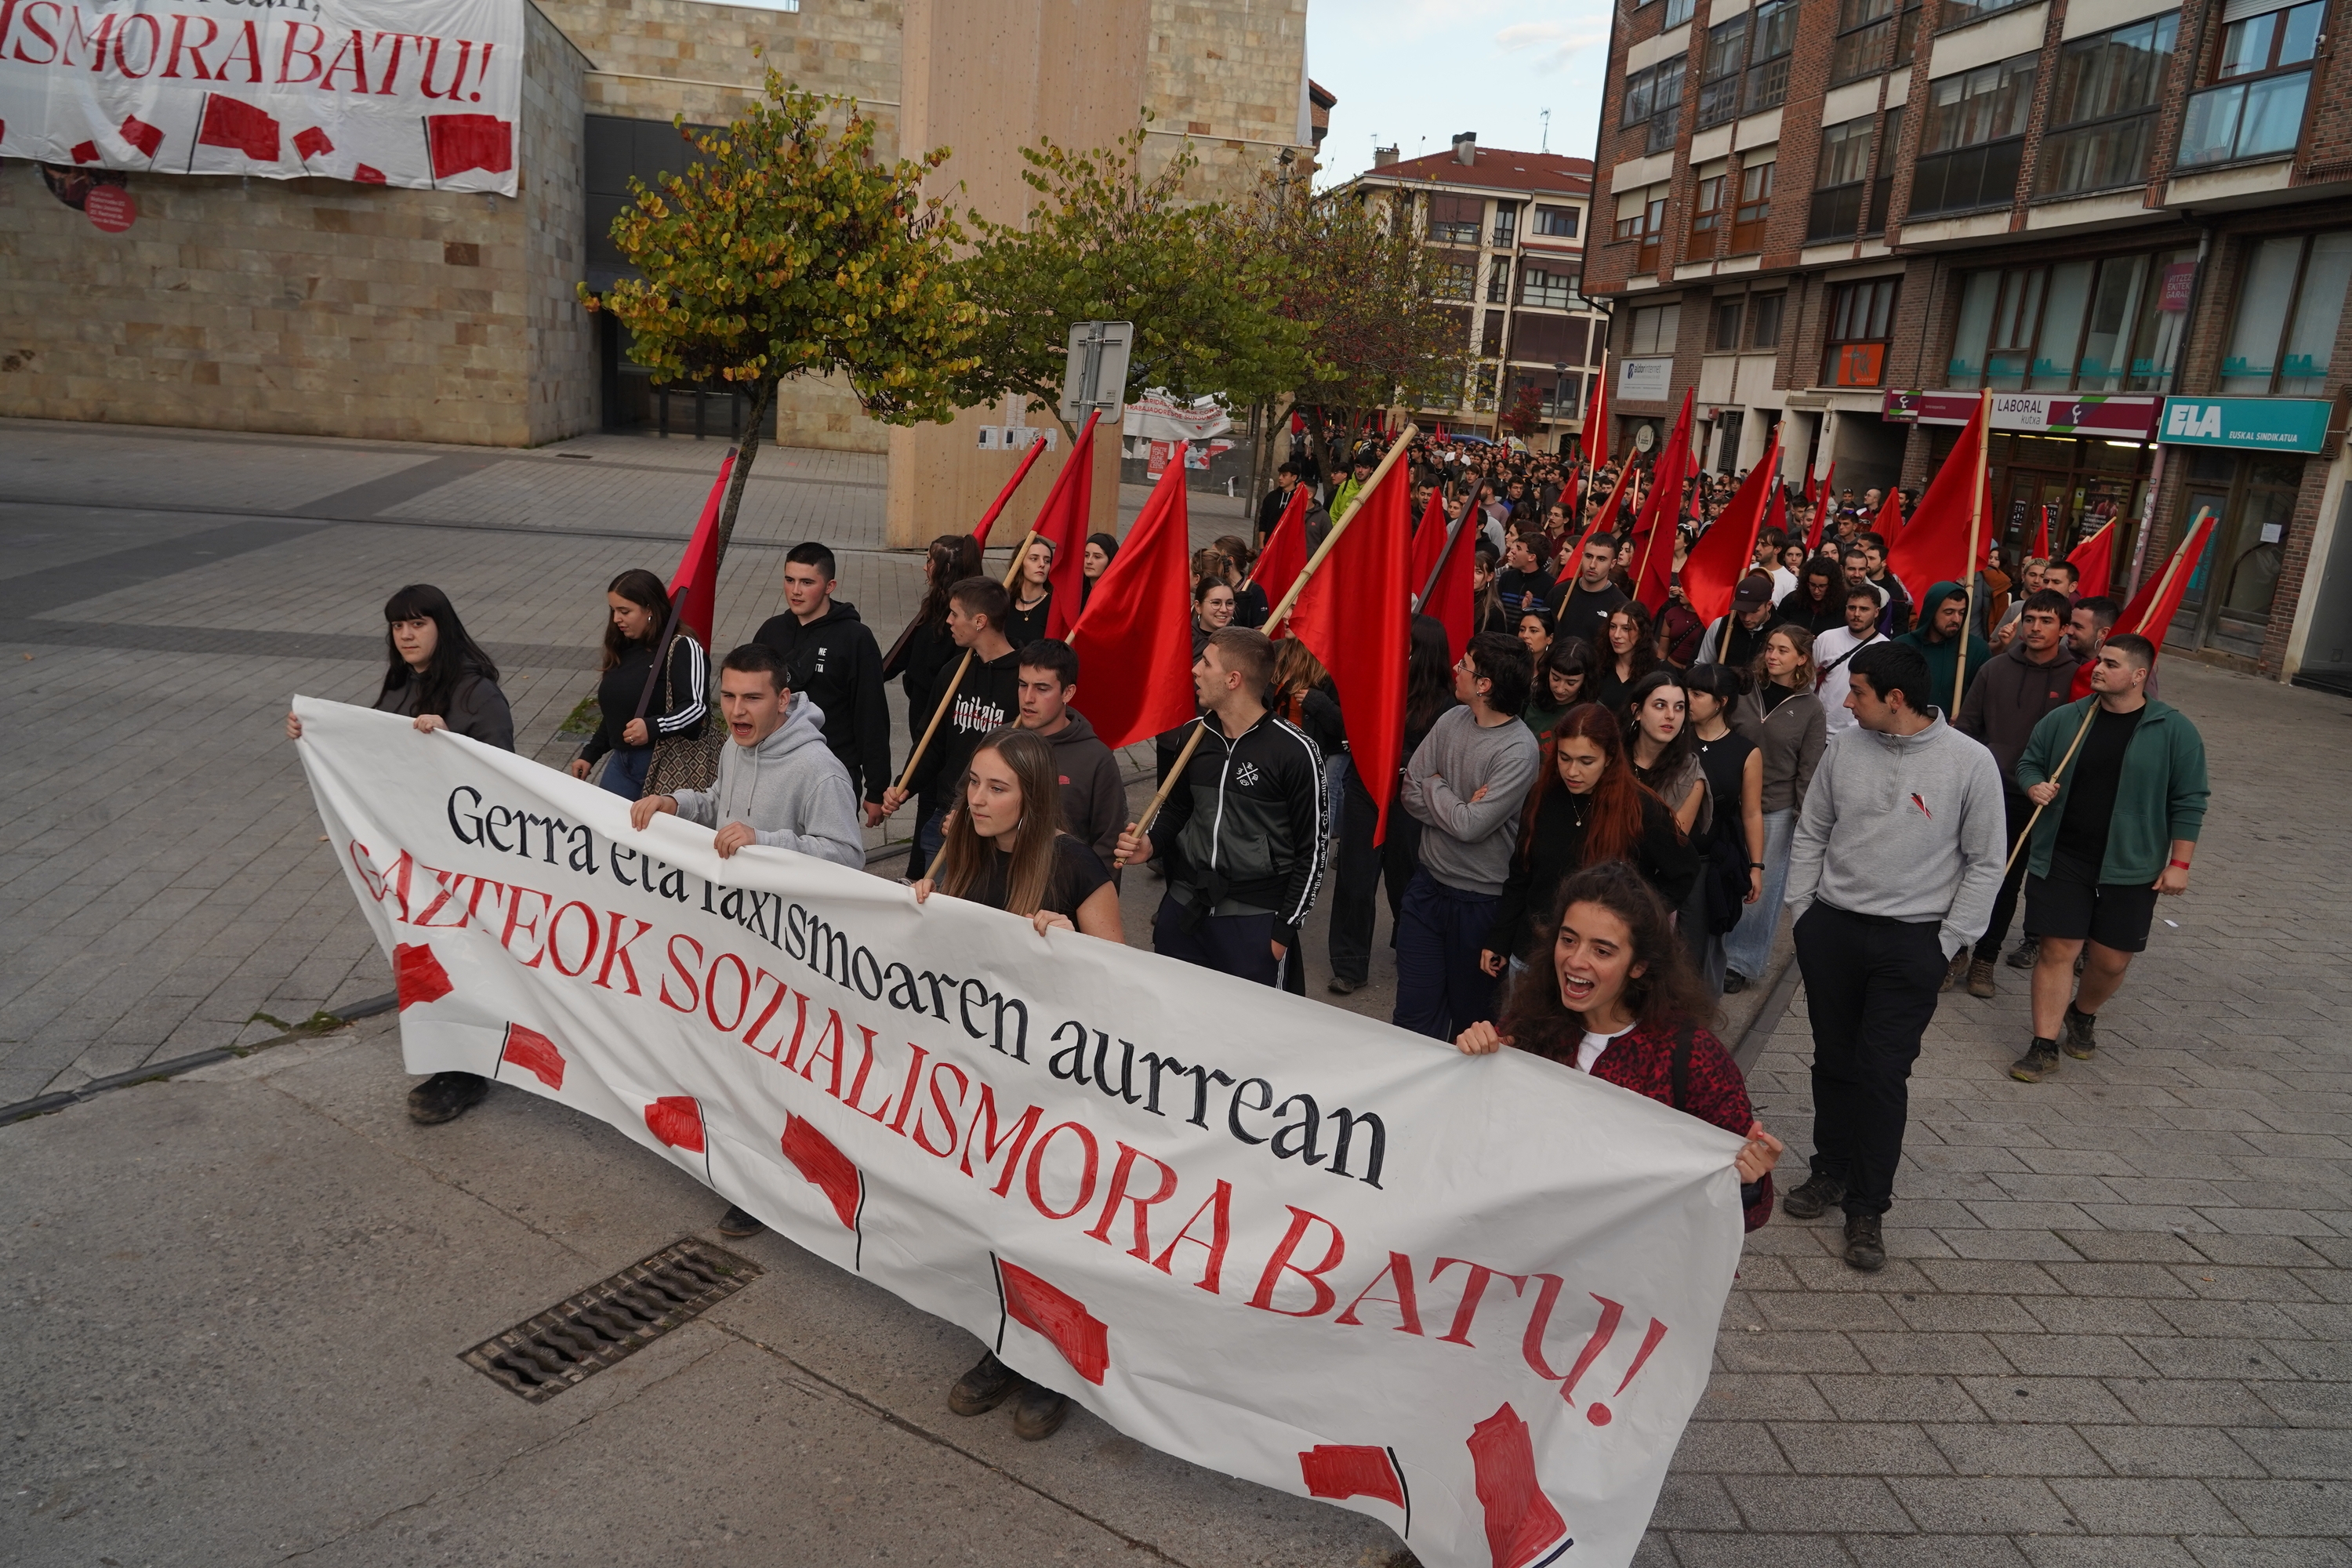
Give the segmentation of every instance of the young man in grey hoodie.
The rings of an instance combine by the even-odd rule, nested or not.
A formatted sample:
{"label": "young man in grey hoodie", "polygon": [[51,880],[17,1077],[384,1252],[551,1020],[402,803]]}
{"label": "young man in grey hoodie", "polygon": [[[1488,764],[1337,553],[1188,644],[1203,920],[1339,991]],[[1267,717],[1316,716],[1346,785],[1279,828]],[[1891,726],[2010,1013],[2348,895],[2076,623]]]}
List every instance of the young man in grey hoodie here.
{"label": "young man in grey hoodie", "polygon": [[1951,958],[1981,936],[2002,877],[2006,841],[2000,771],[1987,748],[1948,726],[1935,705],[1927,659],[1916,647],[1898,642],[1868,646],[1853,656],[1848,701],[1859,723],[1833,739],[1815,771],[1795,828],[1785,899],[1795,916],[1794,946],[1806,987],[1815,1050],[1811,1076],[1815,1114],[1811,1176],[1782,1200],[1785,1212],[1802,1220],[1841,1205],[1845,1216],[1843,1259],[1858,1270],[1875,1271],[1885,1262],[1881,1217],[1889,1208],[1907,1119],[1907,1079]]}
{"label": "young man in grey hoodie", "polygon": [[1126,785],[1116,758],[1085,717],[1068,707],[1076,691],[1080,668],[1077,655],[1061,639],[1037,639],[1019,651],[1019,726],[1045,739],[1054,749],[1065,830],[1091,847],[1118,884],[1117,842],[1128,819]]}
{"label": "young man in grey hoodie", "polygon": [[725,859],[748,844],[794,850],[862,870],[864,851],[855,789],[846,770],[826,743],[822,711],[809,700],[789,690],[783,656],[762,643],[740,646],[721,664],[719,704],[732,743],[723,746],[714,788],[642,798],[632,806],[632,825],[642,831],[656,814],[670,813],[716,830],[715,849]]}

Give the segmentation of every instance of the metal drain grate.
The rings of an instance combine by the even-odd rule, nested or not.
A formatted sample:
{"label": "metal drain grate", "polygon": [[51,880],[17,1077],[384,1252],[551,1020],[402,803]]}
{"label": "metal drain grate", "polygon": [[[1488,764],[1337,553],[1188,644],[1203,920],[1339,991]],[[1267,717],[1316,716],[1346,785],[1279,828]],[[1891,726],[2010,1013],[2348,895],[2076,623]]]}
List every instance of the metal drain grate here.
{"label": "metal drain grate", "polygon": [[721,1248],[694,1239],[668,1247],[463,1353],[460,1359],[530,1402],[542,1403],[687,1322],[763,1273],[757,1264]]}

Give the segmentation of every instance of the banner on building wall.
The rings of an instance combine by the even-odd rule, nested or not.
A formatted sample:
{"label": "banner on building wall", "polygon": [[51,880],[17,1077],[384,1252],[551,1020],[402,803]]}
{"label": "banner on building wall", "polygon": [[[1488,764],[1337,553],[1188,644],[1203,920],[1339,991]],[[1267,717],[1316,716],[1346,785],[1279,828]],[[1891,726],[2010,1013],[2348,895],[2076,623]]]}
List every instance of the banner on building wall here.
{"label": "banner on building wall", "polygon": [[0,0],[0,154],[57,165],[168,174],[320,177],[405,187],[516,194],[524,37],[521,0],[293,0],[247,6],[226,0]]}
{"label": "banner on building wall", "polygon": [[966,1329],[1018,1370],[1068,1394],[1136,1438],[1205,1466],[1380,1518],[1433,1568],[1629,1563],[1708,1370],[1716,1326],[1742,1245],[1733,1136],[1638,1096],[1516,1051],[1475,1058],[1343,1011],[942,896],[921,907],[897,883],[777,849],[715,856],[711,834],[666,816],[636,833],[619,797],[504,752],[364,710],[298,698],[302,756],[331,843],[397,975],[406,1068],[480,1072],[603,1120],[815,1253]]}

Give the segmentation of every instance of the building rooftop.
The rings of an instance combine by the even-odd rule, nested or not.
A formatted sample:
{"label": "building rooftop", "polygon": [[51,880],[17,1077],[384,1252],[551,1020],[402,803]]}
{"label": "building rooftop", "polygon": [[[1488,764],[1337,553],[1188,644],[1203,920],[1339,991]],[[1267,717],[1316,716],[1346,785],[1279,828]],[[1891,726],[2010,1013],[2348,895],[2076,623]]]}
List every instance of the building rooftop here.
{"label": "building rooftop", "polygon": [[1591,160],[1545,153],[1528,153],[1480,146],[1475,149],[1475,164],[1465,165],[1451,150],[1365,170],[1358,178],[1373,182],[1407,181],[1537,194],[1590,195],[1595,166]]}

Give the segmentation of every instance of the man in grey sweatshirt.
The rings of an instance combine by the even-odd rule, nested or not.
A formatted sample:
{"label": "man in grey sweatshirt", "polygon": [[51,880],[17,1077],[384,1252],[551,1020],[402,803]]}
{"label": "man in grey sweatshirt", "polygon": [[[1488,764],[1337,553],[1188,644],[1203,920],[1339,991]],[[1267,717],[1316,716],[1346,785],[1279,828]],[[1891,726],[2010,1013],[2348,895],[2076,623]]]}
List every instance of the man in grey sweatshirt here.
{"label": "man in grey sweatshirt", "polygon": [[1523,643],[1506,633],[1476,635],[1454,671],[1455,694],[1464,705],[1441,715],[1408,763],[1400,795],[1405,810],[1423,824],[1419,867],[1404,893],[1397,922],[1398,987],[1393,1023],[1445,1041],[1493,1015],[1494,983],[1480,966],[1481,949],[1508,874],[1522,806],[1539,764],[1540,748],[1531,731],[1517,721],[1532,680],[1532,660]]}
{"label": "man in grey sweatshirt", "polygon": [[782,656],[762,643],[739,647],[721,664],[719,706],[730,732],[712,789],[645,797],[632,806],[632,824],[641,831],[657,814],[668,813],[717,830],[714,847],[723,859],[749,844],[795,850],[855,868],[864,868],[864,849],[855,788],[845,769],[825,742],[823,713],[809,699],[790,691]]}
{"label": "man in grey sweatshirt", "polygon": [[1782,1199],[1790,1216],[1808,1220],[1836,1205],[1845,1214],[1844,1261],[1865,1272],[1884,1267],[1882,1216],[1889,1208],[1907,1119],[1907,1079],[1950,959],[1982,934],[2001,879],[2006,839],[2000,771],[1987,748],[1948,726],[1936,708],[1926,658],[1914,645],[1883,642],[1853,655],[1848,700],[1859,725],[1834,737],[1816,770],[1795,830],[1786,890],[1813,1033],[1814,1151],[1810,1179]]}

